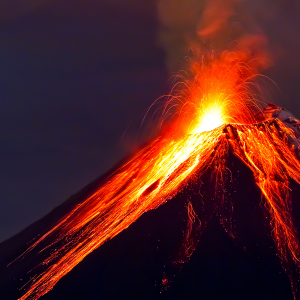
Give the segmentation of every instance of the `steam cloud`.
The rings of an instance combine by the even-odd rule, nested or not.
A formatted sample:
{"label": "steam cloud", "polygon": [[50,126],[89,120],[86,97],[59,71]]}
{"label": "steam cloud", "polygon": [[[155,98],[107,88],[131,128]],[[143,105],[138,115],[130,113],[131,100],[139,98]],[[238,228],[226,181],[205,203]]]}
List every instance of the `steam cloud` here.
{"label": "steam cloud", "polygon": [[157,4],[158,16],[161,26],[158,38],[160,44],[166,52],[167,58],[167,66],[170,71],[178,71],[182,63],[182,58],[188,54],[189,50],[201,52],[203,49],[219,51],[229,50],[234,51],[238,54],[244,56],[241,58],[248,61],[255,58],[257,68],[264,68],[268,66],[272,59],[268,47],[268,40],[259,26],[257,20],[253,17],[260,14],[253,12],[257,7],[248,1],[237,0],[158,0]]}

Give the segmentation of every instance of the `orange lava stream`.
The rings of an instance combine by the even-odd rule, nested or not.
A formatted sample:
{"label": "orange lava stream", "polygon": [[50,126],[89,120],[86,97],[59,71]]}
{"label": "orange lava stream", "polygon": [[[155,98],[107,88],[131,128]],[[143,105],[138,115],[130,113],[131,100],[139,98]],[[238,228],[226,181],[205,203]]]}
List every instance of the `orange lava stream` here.
{"label": "orange lava stream", "polygon": [[[300,254],[298,234],[292,219],[291,212],[291,204],[289,198],[289,178],[293,179],[300,185],[300,163],[299,159],[295,153],[295,146],[288,142],[290,138],[296,139],[293,131],[285,126],[281,121],[277,120],[272,122],[265,122],[255,126],[236,126],[229,129],[231,138],[229,138],[234,154],[240,158],[253,172],[257,184],[263,193],[265,200],[265,204],[270,214],[272,233],[285,270],[289,276],[293,289],[294,279],[292,274],[288,269],[291,263],[294,263],[298,273],[300,269]],[[233,138],[235,132],[236,138]]]}
{"label": "orange lava stream", "polygon": [[[50,290],[59,279],[67,273],[87,255],[106,241],[112,238],[138,219],[144,212],[157,207],[178,191],[183,182],[189,178],[194,171],[201,172],[209,166],[208,159],[214,156],[214,149],[219,139],[222,128],[216,130],[192,136],[187,136],[181,140],[159,138],[139,153],[129,162],[119,170],[119,172],[94,194],[77,207],[53,229],[47,235],[59,230],[59,236],[56,241],[66,240],[66,244],[43,263],[48,264],[57,257],[61,258],[48,269],[46,273],[37,278],[29,290],[21,299],[36,299]],[[31,248],[35,247],[41,240],[40,238]],[[41,238],[46,239],[46,235]]]}
{"label": "orange lava stream", "polygon": [[[288,142],[288,136],[293,137],[293,132],[277,119],[258,123],[254,116],[258,107],[250,91],[249,84],[255,74],[251,69],[238,60],[228,57],[218,60],[212,60],[209,64],[194,65],[192,69],[194,75],[193,79],[185,83],[188,88],[178,93],[175,98],[167,102],[164,113],[168,116],[170,108],[176,106],[179,118],[174,129],[183,130],[184,134],[178,135],[174,133],[159,137],[139,152],[94,193],[63,218],[58,224],[34,243],[25,253],[31,250],[40,243],[51,236],[56,238],[49,246],[56,249],[42,264],[47,267],[45,271],[33,279],[28,290],[20,299],[37,299],[52,289],[55,284],[87,255],[136,221],[143,213],[156,208],[170,199],[194,176],[199,176],[210,167],[213,171],[212,175],[221,186],[227,153],[231,151],[238,157],[253,171],[256,181],[264,196],[272,221],[273,235],[283,263],[293,262],[299,267],[299,244],[295,227],[292,222],[288,197],[289,176],[300,184],[300,163],[293,148]],[[196,216],[190,204],[188,236]],[[193,245],[188,245],[187,256],[193,252]]]}

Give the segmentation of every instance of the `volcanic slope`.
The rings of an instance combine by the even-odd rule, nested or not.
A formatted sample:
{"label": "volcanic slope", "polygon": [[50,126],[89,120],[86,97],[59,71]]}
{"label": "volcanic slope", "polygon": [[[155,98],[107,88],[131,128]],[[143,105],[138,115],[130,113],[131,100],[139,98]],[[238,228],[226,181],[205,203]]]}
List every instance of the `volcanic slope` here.
{"label": "volcanic slope", "polygon": [[[52,291],[43,296],[43,299],[114,299],[125,296],[135,299],[181,299],[185,298],[220,299],[293,299],[288,276],[282,269],[275,245],[271,235],[270,218],[260,191],[256,184],[252,171],[237,157],[233,147],[229,147],[226,159],[226,166],[223,176],[223,184],[216,189],[216,180],[210,175],[214,172],[215,164],[210,165],[200,176],[186,184],[183,189],[165,204],[156,209],[147,212],[128,228],[90,254],[68,274],[59,281]],[[100,177],[42,219],[27,228],[12,238],[0,244],[0,261],[1,265],[0,290],[1,299],[16,299],[24,295],[24,290],[19,290],[29,279],[43,270],[43,266],[33,269],[55,250],[50,247],[40,252],[43,248],[51,243],[51,237],[8,266],[6,266],[27,249],[30,241],[46,232],[64,216],[97,190],[112,171]],[[269,119],[262,124],[250,125],[256,128],[268,128],[272,126],[280,129],[280,125],[283,121],[296,132],[294,125],[298,126],[298,122],[277,107],[271,105],[266,110],[269,114]],[[188,222],[187,208],[191,203],[195,212],[201,222],[201,227],[197,231],[197,219],[190,233],[191,250],[185,257],[181,255],[183,248],[187,246],[185,229]],[[290,184],[295,224],[299,229],[300,211],[299,197],[300,187],[290,178]],[[234,133],[237,125],[226,125],[223,130],[228,140],[235,140]],[[288,138],[290,144],[297,144],[297,139]]]}

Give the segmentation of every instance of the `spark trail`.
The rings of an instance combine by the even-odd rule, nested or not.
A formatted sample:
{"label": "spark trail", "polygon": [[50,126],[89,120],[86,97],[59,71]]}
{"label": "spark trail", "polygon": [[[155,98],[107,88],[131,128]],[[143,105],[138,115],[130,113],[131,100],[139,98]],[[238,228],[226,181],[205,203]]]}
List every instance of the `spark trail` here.
{"label": "spark trail", "polygon": [[[204,62],[193,64],[190,70],[194,77],[185,80],[182,84],[184,88],[178,90],[166,103],[163,113],[163,117],[174,114],[172,131],[155,139],[112,175],[99,189],[71,211],[51,229],[30,246],[23,256],[42,242],[48,244],[47,248],[56,249],[41,263],[46,269],[31,281],[28,289],[20,299],[37,299],[53,288],[56,283],[91,252],[135,222],[143,213],[156,208],[170,199],[196,176],[201,176],[209,167],[212,171],[211,176],[219,185],[223,185],[223,177],[227,155],[230,151],[242,160],[252,171],[257,184],[261,190],[271,217],[271,226],[274,239],[284,267],[292,263],[299,268],[299,243],[296,230],[290,213],[290,204],[288,200],[289,178],[293,179],[300,184],[300,163],[298,159],[298,147],[294,131],[278,119],[265,116],[259,102],[252,90],[257,87],[254,83],[256,71],[247,66],[235,55],[228,53],[218,59],[211,58]],[[189,203],[189,220],[187,236],[191,234],[193,223],[196,217],[193,207]],[[193,248],[186,236],[186,257],[191,255]],[[294,278],[287,270],[293,287]]]}

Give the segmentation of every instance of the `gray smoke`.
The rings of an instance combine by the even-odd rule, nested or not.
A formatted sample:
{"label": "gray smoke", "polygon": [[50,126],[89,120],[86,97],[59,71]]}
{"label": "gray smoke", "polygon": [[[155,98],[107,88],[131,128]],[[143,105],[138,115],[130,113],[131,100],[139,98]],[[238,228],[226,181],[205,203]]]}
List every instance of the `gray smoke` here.
{"label": "gray smoke", "polygon": [[[204,50],[225,51],[223,50],[237,51],[244,54],[246,59],[259,58],[259,67],[263,68],[269,65],[272,60],[268,45],[268,40],[260,25],[259,18],[263,15],[268,17],[274,15],[275,6],[271,9],[261,3],[255,6],[255,1],[237,0],[158,0],[157,5],[158,16],[161,26],[158,36],[159,44],[164,48],[167,58],[166,64],[170,71],[178,71],[182,64],[184,57],[189,54],[189,50],[199,52]],[[268,14],[264,14],[267,9],[269,9]]]}

